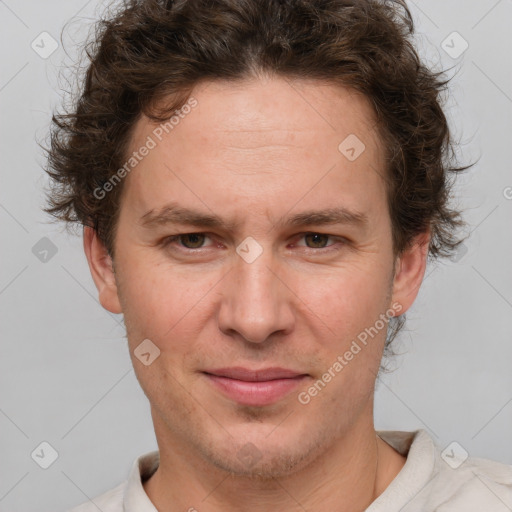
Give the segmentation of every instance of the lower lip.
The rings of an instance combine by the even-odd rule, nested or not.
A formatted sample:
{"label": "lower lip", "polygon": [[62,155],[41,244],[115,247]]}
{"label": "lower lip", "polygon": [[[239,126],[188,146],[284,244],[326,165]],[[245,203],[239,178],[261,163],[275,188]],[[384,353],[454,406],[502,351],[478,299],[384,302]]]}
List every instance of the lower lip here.
{"label": "lower lip", "polygon": [[225,395],[237,402],[243,405],[254,406],[263,406],[272,404],[283,398],[299,386],[307,376],[303,375],[292,378],[284,378],[267,381],[253,382],[248,382],[210,374],[206,374],[210,381]]}

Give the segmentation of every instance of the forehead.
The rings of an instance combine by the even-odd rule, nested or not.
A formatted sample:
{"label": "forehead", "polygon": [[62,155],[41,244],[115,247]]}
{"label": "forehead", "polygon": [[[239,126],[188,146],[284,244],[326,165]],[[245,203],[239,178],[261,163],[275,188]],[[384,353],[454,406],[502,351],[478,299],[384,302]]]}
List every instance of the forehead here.
{"label": "forehead", "polygon": [[289,209],[299,202],[304,208],[318,206],[318,200],[332,201],[327,207],[338,207],[336,196],[354,210],[360,210],[350,192],[361,195],[376,193],[382,188],[383,151],[376,127],[375,116],[370,103],[364,96],[350,89],[317,81],[293,80],[285,78],[260,78],[235,82],[208,82],[200,84],[191,92],[196,106],[185,110],[170,123],[156,124],[143,117],[137,122],[130,144],[130,152],[142,147],[150,138],[155,145],[128,175],[124,194],[142,216],[150,209],[161,208],[180,197],[191,205],[226,212],[244,206],[269,217],[269,210]]}
{"label": "forehead", "polygon": [[[228,145],[231,141],[241,148],[251,149],[263,144],[272,148],[272,143],[291,143],[302,135],[302,144],[306,137],[311,141],[308,145],[312,150],[314,140],[327,137],[331,141],[341,141],[350,134],[358,134],[362,139],[375,138],[375,115],[370,102],[364,95],[352,89],[316,80],[295,80],[283,77],[269,77],[232,81],[202,82],[191,92],[197,103],[192,115],[181,116],[179,121],[171,130],[178,138],[181,131],[196,131],[193,143],[197,143],[196,137],[205,143],[221,141]],[[149,127],[147,118],[141,118],[135,133],[144,134]],[[369,146],[375,141],[366,140]]]}

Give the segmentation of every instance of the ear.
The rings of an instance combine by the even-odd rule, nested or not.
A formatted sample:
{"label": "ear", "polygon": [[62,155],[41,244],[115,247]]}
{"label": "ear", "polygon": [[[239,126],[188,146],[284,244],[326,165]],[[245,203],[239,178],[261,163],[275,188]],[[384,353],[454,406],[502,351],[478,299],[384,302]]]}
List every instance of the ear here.
{"label": "ear", "polygon": [[398,256],[395,265],[395,273],[393,283],[392,304],[396,302],[402,306],[399,314],[404,314],[412,305],[419,291],[425,273],[430,237],[430,230],[416,236],[411,245]]}
{"label": "ear", "polygon": [[84,226],[83,237],[84,249],[88,262],[92,277],[99,292],[99,300],[102,306],[109,311],[117,314],[122,312],[114,273],[113,264],[111,257],[94,229],[90,227]]}

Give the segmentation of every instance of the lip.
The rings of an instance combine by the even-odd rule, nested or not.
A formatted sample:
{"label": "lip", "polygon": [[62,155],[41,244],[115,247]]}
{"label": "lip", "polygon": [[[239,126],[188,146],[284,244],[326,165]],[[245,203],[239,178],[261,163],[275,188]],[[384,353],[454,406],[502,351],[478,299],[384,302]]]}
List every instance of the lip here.
{"label": "lip", "polygon": [[226,368],[207,370],[204,372],[210,374],[217,376],[225,377],[242,381],[253,382],[269,381],[271,380],[293,378],[306,374],[281,367],[271,367],[263,369],[253,370],[242,367],[230,367]]}
{"label": "lip", "polygon": [[257,370],[253,370],[240,367],[233,367],[210,370],[203,372],[211,383],[224,395],[242,405],[257,406],[265,406],[279,401],[299,386],[308,375],[288,369],[275,367]]}

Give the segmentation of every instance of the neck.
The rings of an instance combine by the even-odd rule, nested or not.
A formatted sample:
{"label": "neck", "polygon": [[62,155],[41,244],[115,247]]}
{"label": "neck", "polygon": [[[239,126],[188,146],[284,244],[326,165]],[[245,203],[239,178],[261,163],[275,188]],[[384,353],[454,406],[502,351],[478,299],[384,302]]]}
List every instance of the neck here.
{"label": "neck", "polygon": [[183,510],[206,512],[229,512],[243,510],[247,512],[263,512],[271,508],[286,511],[307,510],[312,512],[328,510],[339,512],[363,511],[382,493],[402,468],[406,459],[378,437],[371,421],[353,428],[336,439],[310,463],[296,472],[282,477],[262,480],[230,474],[206,462],[201,455],[183,444],[182,440],[163,436],[162,425],[155,421],[155,426],[160,452],[160,466],[151,478],[144,483],[145,492],[158,510],[166,511]]}

